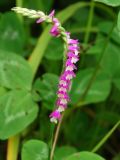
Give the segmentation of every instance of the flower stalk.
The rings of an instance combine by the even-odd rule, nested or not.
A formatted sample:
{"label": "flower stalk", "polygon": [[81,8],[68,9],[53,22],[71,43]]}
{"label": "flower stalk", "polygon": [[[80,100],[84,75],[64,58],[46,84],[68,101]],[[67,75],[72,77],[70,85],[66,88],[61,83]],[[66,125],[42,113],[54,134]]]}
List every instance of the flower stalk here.
{"label": "flower stalk", "polygon": [[56,123],[59,121],[59,123],[56,130],[55,135],[53,142],[52,149],[51,147],[50,159],[52,160],[53,158],[55,148],[59,131],[62,120],[62,115],[61,113],[67,108],[67,104],[70,100],[68,93],[70,89],[71,85],[71,81],[73,77],[75,77],[74,69],[75,70],[77,69],[75,65],[75,64],[79,59],[79,48],[78,44],[79,44],[78,40],[72,39],[71,40],[70,33],[65,30],[61,25],[61,24],[58,19],[54,17],[55,11],[53,10],[49,15],[45,15],[44,13],[40,11],[30,10],[26,8],[15,7],[15,8],[11,9],[14,11],[30,18],[38,18],[37,23],[41,23],[45,21],[45,22],[50,23],[52,24],[52,28],[50,30],[50,34],[55,37],[60,37],[63,39],[64,43],[64,48],[65,50],[63,56],[63,66],[62,73],[59,80],[57,96],[56,109],[50,115],[50,121]]}
{"label": "flower stalk", "polygon": [[37,23],[47,22],[52,24],[52,28],[50,30],[50,34],[54,37],[59,37],[61,36],[64,42],[65,50],[63,65],[62,73],[59,80],[57,96],[56,108],[50,115],[50,121],[56,123],[60,120],[61,116],[61,114],[67,107],[67,105],[70,100],[68,93],[71,87],[71,80],[76,76],[74,70],[78,69],[77,68],[75,65],[76,63],[79,59],[79,44],[78,40],[74,39],[71,39],[70,34],[70,33],[65,30],[61,25],[60,21],[56,18],[54,16],[55,12],[54,10],[48,15],[46,15],[41,11],[30,10],[26,8],[14,7],[12,10],[18,13],[20,13],[30,18],[38,18]]}

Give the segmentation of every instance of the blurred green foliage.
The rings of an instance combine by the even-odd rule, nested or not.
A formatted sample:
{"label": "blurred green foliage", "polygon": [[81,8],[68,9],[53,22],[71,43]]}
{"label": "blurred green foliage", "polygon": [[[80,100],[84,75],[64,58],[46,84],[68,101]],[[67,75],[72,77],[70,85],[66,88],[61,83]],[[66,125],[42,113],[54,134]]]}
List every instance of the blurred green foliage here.
{"label": "blurred green foliage", "polygon": [[[18,0],[14,1],[2,0],[0,2],[0,88],[0,160],[5,160],[5,152],[7,149],[5,140],[12,136],[22,132],[21,140],[22,160],[31,160],[36,159],[47,160],[49,155],[47,145],[50,140],[50,131],[49,112],[54,109],[55,104],[58,79],[62,69],[64,45],[61,39],[56,39],[51,37],[48,32],[50,27],[43,24],[40,26],[33,20],[23,17],[12,12],[10,9],[15,6],[20,6],[37,10],[41,10],[48,13],[54,8],[64,27],[71,32],[73,38],[76,38],[80,40],[81,53],[76,78],[73,80],[70,93],[71,101],[65,114],[61,128],[57,146],[54,158],[56,160],[105,160],[101,157],[91,152],[80,152],[83,150],[91,151],[101,140],[120,119],[120,33],[120,13],[119,8],[120,4],[120,0],[108,0],[82,1],[72,0],[68,1],[42,0]],[[106,143],[99,148],[99,154],[109,160],[120,160],[120,143],[120,131],[119,126]],[[37,53],[38,56],[33,65],[28,58]],[[29,126],[28,131],[24,130]],[[32,138],[38,140],[28,140]],[[32,152],[34,148],[35,152]]]}

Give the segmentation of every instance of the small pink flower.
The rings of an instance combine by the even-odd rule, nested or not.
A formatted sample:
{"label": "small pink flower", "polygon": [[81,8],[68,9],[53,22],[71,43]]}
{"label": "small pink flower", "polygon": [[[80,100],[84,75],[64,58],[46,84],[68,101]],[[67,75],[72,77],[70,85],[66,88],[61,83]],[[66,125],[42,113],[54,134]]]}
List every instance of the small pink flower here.
{"label": "small pink flower", "polygon": [[52,10],[49,15],[49,17],[54,17],[55,11],[56,10]]}
{"label": "small pink flower", "polygon": [[79,43],[78,40],[70,39],[68,40],[68,44],[78,44]]}
{"label": "small pink flower", "polygon": [[[38,19],[36,23],[41,23],[46,20],[47,15],[46,17],[42,17]],[[55,10],[52,10],[48,16],[49,18],[53,18],[54,14],[55,14]]]}
{"label": "small pink flower", "polygon": [[58,25],[57,27],[55,23],[54,26],[51,28],[50,33],[51,35],[55,37],[59,36],[60,32],[58,28]]}
{"label": "small pink flower", "polygon": [[36,22],[37,23],[43,23],[41,22],[45,21],[46,18],[44,17],[39,18]]}
{"label": "small pink flower", "polygon": [[50,31],[50,34],[55,37],[56,37],[60,35],[60,32],[58,26],[59,28],[60,23],[57,18],[53,18],[53,20],[52,20],[54,25],[53,26]]}
{"label": "small pink flower", "polygon": [[50,117],[51,122],[58,123],[56,122],[60,119],[61,115],[59,111],[60,110],[56,110],[52,112],[49,117]]}

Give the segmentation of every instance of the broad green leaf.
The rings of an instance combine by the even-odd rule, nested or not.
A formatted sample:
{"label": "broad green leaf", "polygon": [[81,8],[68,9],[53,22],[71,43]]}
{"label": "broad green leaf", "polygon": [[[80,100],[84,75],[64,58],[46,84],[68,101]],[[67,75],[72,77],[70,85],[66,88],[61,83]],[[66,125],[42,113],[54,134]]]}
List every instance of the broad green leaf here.
{"label": "broad green leaf", "polygon": [[47,59],[54,60],[58,60],[63,58],[63,55],[64,49],[62,40],[58,38],[56,39],[52,38],[49,43],[47,48],[45,52],[46,53],[45,56]]}
{"label": "broad green leaf", "polygon": [[[103,101],[107,98],[110,92],[110,89],[111,87],[109,78],[105,75],[107,74],[102,73],[100,74],[98,74],[98,75],[92,84],[85,98],[83,103],[94,103],[98,102]],[[81,70],[81,71],[77,73],[76,77],[73,81],[72,88],[70,94],[71,100],[72,98],[71,102],[72,104],[77,103],[85,91],[86,88],[88,84],[93,73],[93,69],[84,69],[86,70]]]}
{"label": "broad green leaf", "polygon": [[47,73],[46,75],[45,73],[42,77],[42,79],[39,79],[35,82],[34,87],[35,90],[38,91],[43,103],[43,105],[49,109],[53,109],[55,103],[56,97],[57,88],[58,82],[58,76],[53,74]]}
{"label": "broad green leaf", "polygon": [[6,139],[22,131],[36,118],[38,110],[37,105],[33,102],[31,94],[24,90],[20,90],[16,91],[14,90],[8,92],[2,96],[0,98],[0,134],[0,139]]}
{"label": "broad green leaf", "polygon": [[8,53],[4,51],[0,50],[0,85],[7,88],[12,89],[19,89],[21,88],[29,90],[31,89],[32,79],[32,72],[30,67],[27,62],[23,58],[18,55],[8,52]]}
{"label": "broad green leaf", "polygon": [[98,155],[94,153],[85,151],[81,151],[83,152],[79,152],[67,157],[67,158],[64,159],[66,160],[105,160],[105,159]]}
{"label": "broad green leaf", "polygon": [[77,152],[76,148],[68,146],[64,146],[57,148],[55,152],[54,160],[63,160],[68,156],[72,154]]}
{"label": "broad green leaf", "polygon": [[48,148],[47,144],[42,141],[36,140],[30,140],[26,142],[25,142],[22,149],[22,160],[48,160],[48,156],[49,152],[48,153]]}
{"label": "broad green leaf", "polygon": [[23,50],[23,48],[25,41],[25,34],[24,29],[22,25],[19,20],[18,16],[14,13],[10,12],[3,14],[0,21],[0,48],[1,50],[10,51],[17,53],[22,54]]}
{"label": "broad green leaf", "polygon": [[93,0],[95,1],[103,3],[107,5],[114,6],[120,6],[120,0]]}

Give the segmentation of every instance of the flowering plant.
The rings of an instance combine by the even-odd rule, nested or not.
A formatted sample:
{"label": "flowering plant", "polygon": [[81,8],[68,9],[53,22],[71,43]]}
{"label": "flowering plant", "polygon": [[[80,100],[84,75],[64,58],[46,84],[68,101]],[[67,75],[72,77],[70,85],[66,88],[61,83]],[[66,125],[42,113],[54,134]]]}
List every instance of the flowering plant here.
{"label": "flowering plant", "polygon": [[39,18],[36,23],[40,23],[44,21],[51,23],[53,25],[50,31],[50,34],[55,37],[61,36],[65,43],[64,61],[62,74],[61,74],[59,82],[57,96],[58,98],[56,104],[58,108],[50,114],[50,121],[53,122],[57,123],[61,116],[61,112],[63,112],[67,106],[67,103],[70,99],[68,95],[68,92],[70,88],[71,83],[71,79],[76,76],[75,75],[74,70],[78,68],[75,65],[75,64],[79,59],[79,55],[78,57],[79,51],[78,40],[72,39],[70,37],[70,33],[66,31],[65,30],[61,25],[58,19],[54,17],[55,11],[53,10],[48,16],[44,14],[44,13],[40,11],[36,12],[37,11],[27,9],[25,8],[16,7],[12,9],[12,10],[18,13],[20,13],[24,15],[24,16],[28,16],[30,18]]}
{"label": "flowering plant", "polygon": [[[119,14],[116,28],[116,11],[112,8],[105,5],[97,3],[93,0],[85,2],[79,2],[71,5],[61,11],[56,15],[57,10],[57,2],[47,1],[27,1],[22,4],[22,0],[17,0],[16,6],[8,13],[3,13],[0,17],[0,106],[0,160],[39,160],[105,160],[111,155],[110,160],[116,159],[119,155],[112,146],[117,147],[118,143],[114,144],[114,136],[110,143],[115,145],[109,145],[108,139],[116,129],[118,129],[120,123],[118,113],[116,98],[119,92],[119,68],[120,70],[119,56]],[[114,7],[120,5],[118,1],[114,1],[97,0]],[[48,14],[44,13],[42,10],[47,10]],[[113,107],[107,107],[106,105],[110,106],[114,103]],[[95,154],[100,149],[99,155]],[[118,130],[113,134],[117,135]],[[51,8],[56,8],[50,12]],[[35,10],[27,8],[36,8]],[[102,22],[105,18],[106,22]],[[62,4],[62,1],[58,3]],[[22,8],[24,5],[26,8]],[[103,19],[103,13],[105,16]],[[106,143],[107,145],[102,145]]]}

